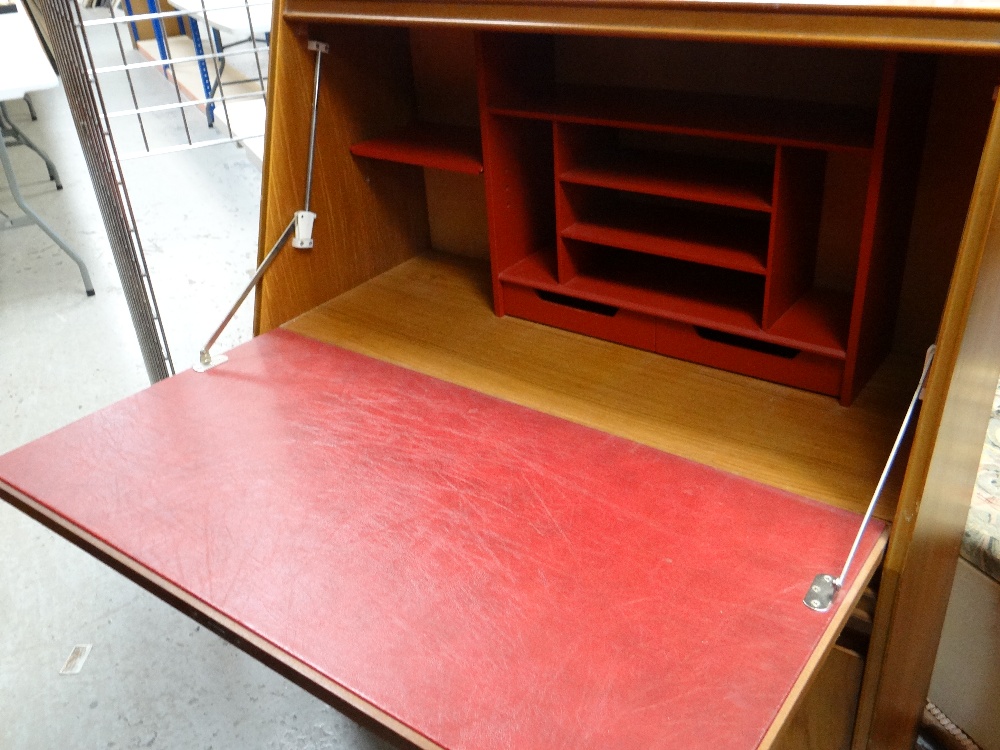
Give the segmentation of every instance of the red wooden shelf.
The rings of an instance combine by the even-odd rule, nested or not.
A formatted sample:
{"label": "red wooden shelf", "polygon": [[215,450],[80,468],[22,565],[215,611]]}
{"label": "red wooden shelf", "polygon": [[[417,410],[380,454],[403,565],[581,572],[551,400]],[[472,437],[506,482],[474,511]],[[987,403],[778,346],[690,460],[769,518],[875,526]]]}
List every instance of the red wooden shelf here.
{"label": "red wooden shelf", "polygon": [[626,204],[613,211],[605,211],[593,220],[581,220],[565,228],[561,234],[567,238],[759,275],[765,274],[769,226],[766,222],[727,216],[722,218],[716,215],[665,208],[635,207]]}
{"label": "red wooden shelf", "polygon": [[620,264],[596,263],[591,271],[582,273],[563,285],[553,277],[545,254],[535,253],[499,275],[502,280],[654,316],[745,335],[760,334],[759,315],[761,293],[753,288],[759,284],[725,286],[721,291],[706,283],[700,268],[687,269],[678,268],[679,273],[666,275],[646,261],[660,259],[632,254],[630,260]]}
{"label": "red wooden shelf", "polygon": [[868,150],[872,148],[875,126],[875,112],[864,108],[686,92],[666,92],[624,88],[563,86],[550,96],[511,94],[509,99],[492,103],[490,108],[495,114],[617,127],[653,130],[663,132],[832,150]]}
{"label": "red wooden shelf", "polygon": [[592,155],[583,162],[563,172],[560,179],[565,183],[595,186],[770,213],[773,182],[773,166],[751,164],[737,160],[690,156],[681,154],[669,155],[646,152],[641,153],[628,151],[616,152],[609,151]]}
{"label": "red wooden shelf", "polygon": [[483,173],[481,141],[477,128],[453,126],[419,122],[414,122],[402,130],[387,136],[367,140],[352,145],[350,149],[352,155],[456,172],[477,175]]}
{"label": "red wooden shelf", "polygon": [[844,293],[814,288],[809,291],[787,311],[767,330],[768,334],[790,341],[807,342],[811,351],[834,358],[845,359],[846,353],[850,311],[850,296]]}

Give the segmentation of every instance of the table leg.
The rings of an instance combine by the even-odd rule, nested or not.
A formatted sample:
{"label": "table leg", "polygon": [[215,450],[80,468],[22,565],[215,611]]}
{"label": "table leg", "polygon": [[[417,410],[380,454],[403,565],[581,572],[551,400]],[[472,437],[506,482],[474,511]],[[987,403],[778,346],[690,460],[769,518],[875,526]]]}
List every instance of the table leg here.
{"label": "table leg", "polygon": [[0,101],[0,135],[13,137],[15,142],[26,146],[35,152],[45,162],[50,180],[54,181],[58,190],[62,190],[63,186],[55,165],[45,152],[32,141],[11,119],[4,103]]}
{"label": "table leg", "polygon": [[8,222],[10,227],[16,227],[23,226],[29,223],[34,223],[53,240],[59,248],[75,262],[79,269],[88,296],[93,296],[95,292],[87,267],[83,261],[45,222],[38,214],[25,203],[19,189],[4,139],[0,136],[0,161],[12,194],[17,205],[25,214],[28,221],[12,220]]}
{"label": "table leg", "polygon": [[[204,55],[204,47],[200,31],[200,26],[197,20],[191,15],[190,21],[192,36],[192,41],[195,49],[196,55],[200,56],[198,63],[201,80],[206,100],[212,99],[214,89],[210,79],[206,62],[202,56]],[[209,101],[206,105],[206,110],[207,123],[209,127],[214,127],[215,111],[215,105]]]}

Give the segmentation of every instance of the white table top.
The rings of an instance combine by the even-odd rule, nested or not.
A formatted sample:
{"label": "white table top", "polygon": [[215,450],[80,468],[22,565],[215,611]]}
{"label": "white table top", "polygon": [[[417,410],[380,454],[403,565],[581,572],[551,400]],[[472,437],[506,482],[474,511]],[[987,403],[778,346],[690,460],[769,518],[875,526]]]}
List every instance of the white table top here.
{"label": "white table top", "polygon": [[263,151],[264,139],[262,135],[265,129],[266,107],[264,99],[236,100],[228,102],[225,109],[220,107],[216,109],[217,117],[227,119],[227,123],[234,137],[239,138],[245,149],[247,157],[257,166],[261,168],[263,161]]}
{"label": "white table top", "polygon": [[58,85],[59,81],[37,36],[31,21],[22,5],[16,0],[17,12],[0,13],[0,101],[22,98],[26,93],[38,90],[52,88]]}
{"label": "white table top", "polygon": [[272,3],[268,0],[169,0],[170,4],[178,10],[189,12],[196,20],[203,21],[207,15],[207,23],[214,28],[239,34],[249,34],[251,22],[254,35],[260,36],[271,31]]}

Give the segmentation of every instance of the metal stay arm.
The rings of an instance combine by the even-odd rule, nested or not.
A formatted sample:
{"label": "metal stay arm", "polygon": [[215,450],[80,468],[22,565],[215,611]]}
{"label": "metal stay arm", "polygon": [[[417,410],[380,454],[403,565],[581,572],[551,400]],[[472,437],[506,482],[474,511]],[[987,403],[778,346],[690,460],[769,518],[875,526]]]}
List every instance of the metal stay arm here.
{"label": "metal stay arm", "polygon": [[208,340],[200,352],[198,361],[193,368],[196,372],[203,372],[227,361],[227,357],[219,355],[214,358],[210,355],[210,350],[249,294],[256,286],[290,239],[292,246],[301,249],[313,248],[312,228],[316,215],[309,210],[310,206],[314,161],[315,139],[322,54],[329,52],[329,44],[322,42],[308,41],[308,49],[316,52],[313,95],[304,210],[296,211],[292,220],[260,264],[249,282],[222,322]]}
{"label": "metal stay arm", "polygon": [[881,495],[915,411],[917,402],[922,399],[924,386],[936,348],[933,344],[927,351],[921,375],[898,433],[859,529],[840,575],[835,578],[829,574],[818,574],[814,580],[803,600],[806,606],[820,612],[829,610],[837,593],[843,586],[863,535],[869,523],[878,500]]}

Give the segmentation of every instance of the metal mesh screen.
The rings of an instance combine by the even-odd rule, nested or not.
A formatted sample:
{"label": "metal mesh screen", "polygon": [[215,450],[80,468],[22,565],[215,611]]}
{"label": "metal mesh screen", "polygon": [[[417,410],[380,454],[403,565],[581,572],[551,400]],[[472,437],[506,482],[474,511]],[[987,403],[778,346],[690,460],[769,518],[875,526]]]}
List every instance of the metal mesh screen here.
{"label": "metal mesh screen", "polygon": [[[271,0],[173,0],[169,10],[162,10],[158,0],[144,0],[149,12],[139,12],[139,0],[123,0],[123,11],[111,6],[109,16],[85,19],[83,25],[89,34],[113,32],[117,43],[117,59],[100,60],[91,69],[98,86],[112,76],[125,77],[129,99],[107,103],[109,119],[123,160],[213,145],[236,142],[257,151],[262,145],[271,17]],[[164,97],[163,77],[170,83],[170,93]],[[150,76],[160,77],[160,85],[153,85]]]}
{"label": "metal mesh screen", "polygon": [[[49,0],[38,4],[82,146],[149,377],[152,383],[175,373],[121,165],[123,161],[226,143],[245,145],[251,157],[262,152],[271,13],[271,0],[173,0],[168,10],[161,10],[158,0],[121,0],[104,9],[82,12],[77,0]],[[91,43],[97,34],[114,34],[113,40],[103,37],[98,60]]]}
{"label": "metal mesh screen", "polygon": [[133,213],[123,179],[108,118],[92,73],[93,67],[79,6],[75,0],[46,0],[40,7],[91,178],[146,368],[151,383],[173,375],[174,369]]}

